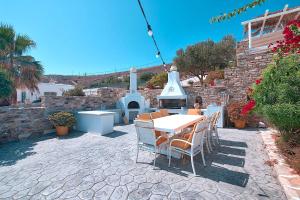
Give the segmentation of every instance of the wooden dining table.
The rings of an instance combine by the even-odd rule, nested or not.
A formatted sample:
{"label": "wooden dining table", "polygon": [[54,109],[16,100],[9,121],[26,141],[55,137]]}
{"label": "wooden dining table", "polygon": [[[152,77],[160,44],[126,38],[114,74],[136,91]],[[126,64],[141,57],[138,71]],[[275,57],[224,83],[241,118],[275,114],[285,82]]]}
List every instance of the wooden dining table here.
{"label": "wooden dining table", "polygon": [[206,117],[202,115],[189,115],[177,114],[175,115],[171,115],[159,118],[153,120],[154,124],[154,129],[158,131],[167,132],[165,133],[175,134],[188,127],[194,124],[199,121],[203,120]]}

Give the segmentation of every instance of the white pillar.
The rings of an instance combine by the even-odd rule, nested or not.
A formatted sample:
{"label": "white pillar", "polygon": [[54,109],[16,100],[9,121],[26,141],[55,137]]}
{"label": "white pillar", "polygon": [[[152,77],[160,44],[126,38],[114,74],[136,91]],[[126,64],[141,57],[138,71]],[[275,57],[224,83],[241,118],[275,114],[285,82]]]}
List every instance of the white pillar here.
{"label": "white pillar", "polygon": [[248,25],[248,39],[249,49],[252,48],[252,35],[251,26],[251,22],[249,22]]}

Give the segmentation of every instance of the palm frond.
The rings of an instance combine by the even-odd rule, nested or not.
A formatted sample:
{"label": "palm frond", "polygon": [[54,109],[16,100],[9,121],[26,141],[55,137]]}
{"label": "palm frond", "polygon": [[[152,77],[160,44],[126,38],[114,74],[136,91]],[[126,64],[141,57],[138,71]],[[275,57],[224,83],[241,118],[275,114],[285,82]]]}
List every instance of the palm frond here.
{"label": "palm frond", "polygon": [[36,47],[36,43],[32,40],[31,40],[29,36],[25,35],[19,35],[19,33],[16,37],[15,44],[15,54],[17,55],[21,55],[28,51],[29,50],[35,47]]}
{"label": "palm frond", "polygon": [[29,56],[21,56],[23,57],[19,57],[18,61],[19,77],[19,86],[28,88],[29,90],[33,91],[38,90],[38,87],[37,86],[40,81],[41,77],[42,76],[44,71],[43,67],[39,61],[35,61],[33,57]]}

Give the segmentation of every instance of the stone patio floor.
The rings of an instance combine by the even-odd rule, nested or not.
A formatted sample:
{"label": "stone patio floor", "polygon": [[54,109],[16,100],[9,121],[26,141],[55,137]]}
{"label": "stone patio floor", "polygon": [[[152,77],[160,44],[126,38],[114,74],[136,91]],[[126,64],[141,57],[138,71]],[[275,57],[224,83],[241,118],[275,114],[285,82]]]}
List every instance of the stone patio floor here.
{"label": "stone patio floor", "polygon": [[166,156],[159,156],[157,160],[157,167],[153,168],[153,155],[144,151],[139,154],[139,162],[135,164],[136,146],[136,134],[133,124],[125,126],[116,126],[114,133],[104,136],[88,133],[73,133],[69,136],[64,138],[57,138],[53,135],[0,145],[0,199],[114,199],[118,200],[125,199],[214,199],[273,199],[286,199],[282,189],[269,166],[264,163],[268,158],[264,150],[261,137],[256,130],[220,129],[221,144],[212,154],[206,154],[207,167],[203,167],[201,159],[197,156],[195,164],[198,177],[193,175],[189,160],[185,163],[180,160],[173,159],[171,167],[167,166],[168,162]]}

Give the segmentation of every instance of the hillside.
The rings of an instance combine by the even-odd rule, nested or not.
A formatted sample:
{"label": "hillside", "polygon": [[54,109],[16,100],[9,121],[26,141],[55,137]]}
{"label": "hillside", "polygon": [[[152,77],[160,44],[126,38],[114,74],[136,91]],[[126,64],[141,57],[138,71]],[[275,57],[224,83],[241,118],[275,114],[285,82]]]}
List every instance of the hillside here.
{"label": "hillside", "polygon": [[[101,81],[104,79],[112,76],[117,77],[124,77],[129,76],[129,68],[128,71],[118,72],[106,74],[92,75],[83,76],[67,75],[44,75],[42,79],[42,82],[47,82],[54,81],[58,83],[68,84],[72,84],[73,85],[78,84],[84,87],[88,87],[91,85]],[[154,66],[140,69],[136,70],[138,71],[138,76],[145,72],[160,73],[164,71],[164,67],[161,65],[157,66]],[[169,65],[166,67],[168,68],[171,66]]]}

